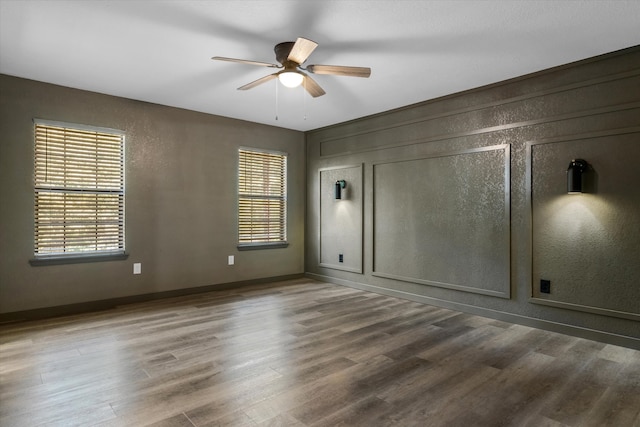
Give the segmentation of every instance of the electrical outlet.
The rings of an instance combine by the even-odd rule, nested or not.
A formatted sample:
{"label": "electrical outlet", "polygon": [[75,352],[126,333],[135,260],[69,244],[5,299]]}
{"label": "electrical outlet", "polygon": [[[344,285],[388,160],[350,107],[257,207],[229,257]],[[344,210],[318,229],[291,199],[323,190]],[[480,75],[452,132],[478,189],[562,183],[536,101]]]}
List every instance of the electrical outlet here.
{"label": "electrical outlet", "polygon": [[133,266],[133,274],[136,275],[141,274],[141,263],[134,263]]}
{"label": "electrical outlet", "polygon": [[344,259],[343,254],[339,254],[338,259],[339,257],[339,262],[342,263],[343,263]]}
{"label": "electrical outlet", "polygon": [[234,265],[235,261],[234,259],[234,255],[229,255],[228,258],[228,265]]}
{"label": "electrical outlet", "polygon": [[550,292],[551,281],[549,280],[540,279],[540,292],[549,294]]}

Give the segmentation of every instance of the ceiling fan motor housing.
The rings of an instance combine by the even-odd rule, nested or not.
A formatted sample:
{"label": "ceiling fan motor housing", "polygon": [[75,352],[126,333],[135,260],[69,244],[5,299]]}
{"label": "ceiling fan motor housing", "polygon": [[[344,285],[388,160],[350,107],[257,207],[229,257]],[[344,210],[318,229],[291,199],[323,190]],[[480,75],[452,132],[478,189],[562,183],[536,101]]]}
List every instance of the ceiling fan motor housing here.
{"label": "ceiling fan motor housing", "polygon": [[[286,65],[285,62],[294,62],[288,60],[288,57],[295,43],[296,42],[283,42],[276,45],[274,49],[276,55],[276,59],[280,64]],[[295,64],[298,65],[300,64]]]}

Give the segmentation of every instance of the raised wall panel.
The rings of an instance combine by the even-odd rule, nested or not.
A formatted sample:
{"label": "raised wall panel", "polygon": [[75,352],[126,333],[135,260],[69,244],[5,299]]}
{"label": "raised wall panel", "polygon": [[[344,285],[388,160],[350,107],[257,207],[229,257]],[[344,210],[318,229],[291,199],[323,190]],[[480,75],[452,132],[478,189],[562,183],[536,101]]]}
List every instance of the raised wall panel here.
{"label": "raised wall panel", "polygon": [[[362,165],[356,165],[320,170],[320,232],[319,265],[323,267],[353,272],[362,273],[363,265],[363,170]],[[334,196],[335,183],[339,180],[346,180],[346,186],[342,191],[342,199],[336,200]],[[342,254],[342,262],[339,261]]]}
{"label": "raised wall panel", "polygon": [[[640,320],[640,221],[640,128],[630,128],[593,135],[576,136],[569,139],[556,139],[529,143],[529,183],[532,224],[532,302],[613,316]],[[590,168],[584,176],[585,193],[577,195],[567,195],[566,169],[573,158],[580,158],[589,162]],[[551,280],[551,294],[540,293],[540,279]]]}
{"label": "raised wall panel", "polygon": [[373,255],[373,275],[387,278],[505,298],[510,297],[510,261],[509,146],[505,144],[416,159],[408,159],[374,164]]}

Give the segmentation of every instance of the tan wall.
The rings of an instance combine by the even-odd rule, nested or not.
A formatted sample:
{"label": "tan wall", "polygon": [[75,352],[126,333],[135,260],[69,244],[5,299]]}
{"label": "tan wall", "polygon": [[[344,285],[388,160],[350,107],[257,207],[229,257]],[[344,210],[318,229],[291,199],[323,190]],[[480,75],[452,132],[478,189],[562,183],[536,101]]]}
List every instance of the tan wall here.
{"label": "tan wall", "polygon": [[[486,315],[602,339],[616,340],[620,334],[623,343],[640,347],[640,109],[640,47],[597,58],[307,133],[307,209],[306,270],[311,276],[353,286]],[[348,165],[363,165],[363,182],[354,187],[353,199],[364,199],[364,209],[335,200],[323,188],[323,170],[337,170]],[[320,263],[321,259],[334,259],[344,247],[333,235],[363,236],[344,257],[357,257],[363,247],[363,274]],[[583,158],[590,163],[588,194],[567,195],[566,170],[572,158]],[[340,218],[361,215],[364,232],[347,228]],[[540,293],[540,279],[551,280],[551,294]]]}
{"label": "tan wall", "polygon": [[[0,286],[0,313],[4,313],[212,285],[303,273],[304,233],[304,134],[299,132],[77,90],[1,75],[0,80]],[[126,133],[126,248],[129,258],[123,261],[32,267],[28,262],[33,256],[33,118],[119,129]],[[288,152],[288,236],[289,248],[238,252],[236,248],[237,236],[236,191],[237,149],[240,145]],[[142,275],[132,275],[134,261],[142,263]],[[227,255],[235,255],[235,266],[227,266]]]}

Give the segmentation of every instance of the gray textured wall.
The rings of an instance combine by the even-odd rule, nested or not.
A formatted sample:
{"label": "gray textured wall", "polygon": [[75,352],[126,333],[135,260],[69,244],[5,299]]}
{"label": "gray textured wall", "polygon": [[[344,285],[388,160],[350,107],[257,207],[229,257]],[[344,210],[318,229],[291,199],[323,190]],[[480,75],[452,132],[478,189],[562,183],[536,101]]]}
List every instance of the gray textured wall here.
{"label": "gray textured wall", "polygon": [[[363,203],[362,164],[353,166],[342,166],[320,171],[320,191],[321,195],[319,209],[320,214],[319,231],[321,246],[319,250],[320,255],[319,262],[321,266],[329,268],[362,273],[363,269],[363,250],[362,246],[363,228]],[[345,188],[341,190],[341,199],[335,200],[335,182],[343,179],[346,183]],[[341,263],[338,255],[343,255]]]}
{"label": "gray textured wall", "polygon": [[508,144],[479,150],[465,151],[432,157],[377,163],[373,164],[373,246],[372,275],[464,291],[505,297],[509,297],[509,200],[504,196],[508,188],[509,161]]}
{"label": "gray textured wall", "polygon": [[[589,137],[569,138],[563,137],[531,144],[530,168],[532,172],[531,200],[533,216],[533,247],[532,259],[534,284],[542,278],[551,280],[552,294],[539,293],[539,286],[534,286],[533,295],[542,303],[553,303],[557,306],[574,304],[583,309],[618,316],[640,315],[640,166],[639,161],[640,135],[637,131],[623,129]],[[590,168],[584,176],[586,193],[578,195],[568,195],[562,191],[566,182],[564,174],[567,153],[574,153],[575,157],[590,159]]]}
{"label": "gray textured wall", "polygon": [[[188,288],[303,273],[304,266],[304,134],[298,132],[55,86],[1,75],[0,88],[0,313],[4,313]],[[31,267],[28,262],[33,256],[33,118],[83,124],[122,130],[126,133],[126,248],[129,260],[66,265]],[[237,252],[236,196],[237,149],[240,145],[288,152],[288,236],[289,248]],[[133,262],[142,262],[142,274],[133,276],[132,269]],[[227,255],[235,255],[235,266],[227,266]]]}
{"label": "gray textured wall", "polygon": [[[311,276],[353,286],[486,315],[640,347],[640,113],[640,46],[481,88],[307,133],[307,209],[306,270]],[[318,263],[318,251],[336,251],[338,246],[322,238],[331,235],[329,222],[323,221],[324,234],[313,233],[320,219],[316,207],[328,196],[318,192],[318,171],[344,164],[364,164],[364,269],[362,274],[326,268]],[[566,170],[571,158],[585,158],[592,166],[588,179],[589,194],[566,195]],[[539,279],[551,280],[551,294],[539,293]]]}

